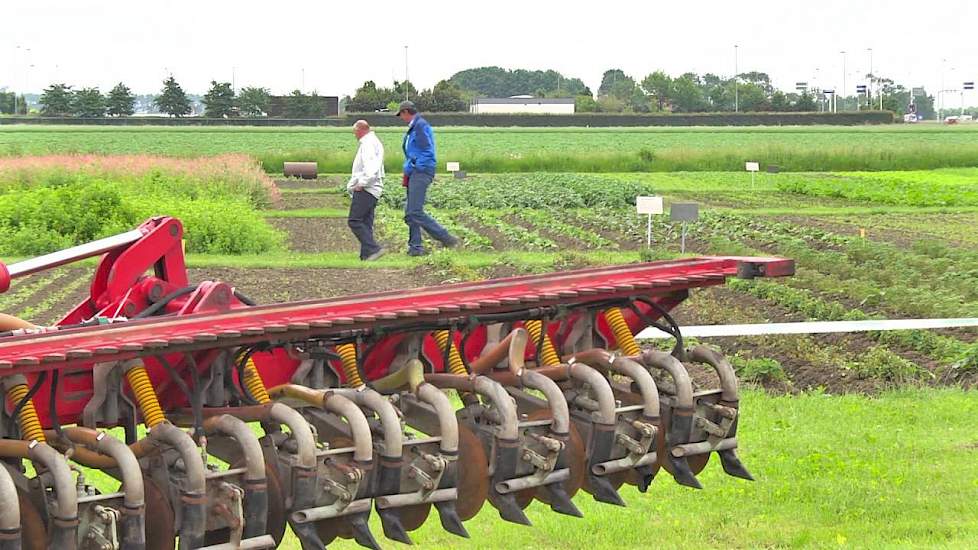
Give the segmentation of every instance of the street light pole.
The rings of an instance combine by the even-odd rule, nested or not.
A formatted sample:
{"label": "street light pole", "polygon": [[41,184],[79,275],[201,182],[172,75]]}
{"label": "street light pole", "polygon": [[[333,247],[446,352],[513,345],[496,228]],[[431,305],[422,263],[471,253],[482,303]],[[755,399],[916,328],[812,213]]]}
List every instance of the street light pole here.
{"label": "street light pole", "polygon": [[846,51],[841,51],[843,72],[842,79],[842,102],[843,100],[842,110],[845,111],[846,105],[845,106],[846,100],[847,85],[846,82]]}
{"label": "street light pole", "polygon": [[735,112],[739,112],[739,80],[738,57],[738,45],[736,44],[734,45],[735,55],[735,71],[734,75],[735,95]]}
{"label": "street light pole", "polygon": [[867,101],[869,111],[872,109],[873,87],[873,48],[867,48],[869,56],[869,76],[868,99]]}

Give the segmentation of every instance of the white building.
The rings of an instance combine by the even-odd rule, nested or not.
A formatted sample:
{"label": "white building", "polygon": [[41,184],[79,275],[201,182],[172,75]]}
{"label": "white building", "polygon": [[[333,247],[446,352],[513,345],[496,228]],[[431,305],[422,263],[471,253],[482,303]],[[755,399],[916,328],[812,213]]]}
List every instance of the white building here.
{"label": "white building", "polygon": [[538,98],[531,96],[514,96],[507,98],[477,98],[473,100],[470,110],[471,114],[575,114],[575,98]]}

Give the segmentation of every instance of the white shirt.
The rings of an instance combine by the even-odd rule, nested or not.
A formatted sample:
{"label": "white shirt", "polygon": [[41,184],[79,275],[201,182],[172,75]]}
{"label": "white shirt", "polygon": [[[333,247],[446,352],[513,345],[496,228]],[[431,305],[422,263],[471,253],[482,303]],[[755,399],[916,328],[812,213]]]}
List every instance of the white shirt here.
{"label": "white shirt", "polygon": [[352,168],[352,175],[347,185],[348,192],[353,193],[354,187],[360,186],[376,198],[380,199],[383,189],[383,181],[385,176],[384,163],[384,147],[373,131],[369,132],[360,138],[358,150]]}

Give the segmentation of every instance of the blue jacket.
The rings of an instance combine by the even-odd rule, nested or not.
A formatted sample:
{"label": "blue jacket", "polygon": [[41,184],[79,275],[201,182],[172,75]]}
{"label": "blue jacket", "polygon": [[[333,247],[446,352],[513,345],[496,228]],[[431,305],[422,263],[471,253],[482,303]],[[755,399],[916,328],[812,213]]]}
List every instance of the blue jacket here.
{"label": "blue jacket", "polygon": [[436,166],[435,143],[432,128],[426,120],[417,114],[409,125],[402,144],[405,157],[403,172],[408,175],[416,171],[435,175]]}

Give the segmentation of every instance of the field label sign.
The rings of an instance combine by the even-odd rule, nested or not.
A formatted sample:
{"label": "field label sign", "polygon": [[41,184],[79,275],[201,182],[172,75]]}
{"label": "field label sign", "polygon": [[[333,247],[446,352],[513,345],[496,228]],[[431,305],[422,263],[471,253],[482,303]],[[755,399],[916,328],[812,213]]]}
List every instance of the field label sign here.
{"label": "field label sign", "polygon": [[638,215],[645,214],[648,216],[647,223],[647,248],[651,248],[652,238],[652,215],[663,214],[663,199],[659,196],[636,196],[636,207]]}
{"label": "field label sign", "polygon": [[663,204],[663,198],[659,196],[638,196],[636,199],[636,206],[638,214],[658,215],[664,213]]}
{"label": "field label sign", "polygon": [[681,222],[681,253],[685,253],[685,246],[687,222],[692,221],[697,221],[699,217],[699,205],[696,203],[672,203],[670,211],[670,219],[674,222]]}
{"label": "field label sign", "polygon": [[458,172],[460,169],[460,163],[458,162],[448,162],[446,168],[447,172]]}
{"label": "field label sign", "polygon": [[758,172],[760,168],[759,167],[759,162],[747,162],[746,161],[745,166],[746,171],[753,172]]}

